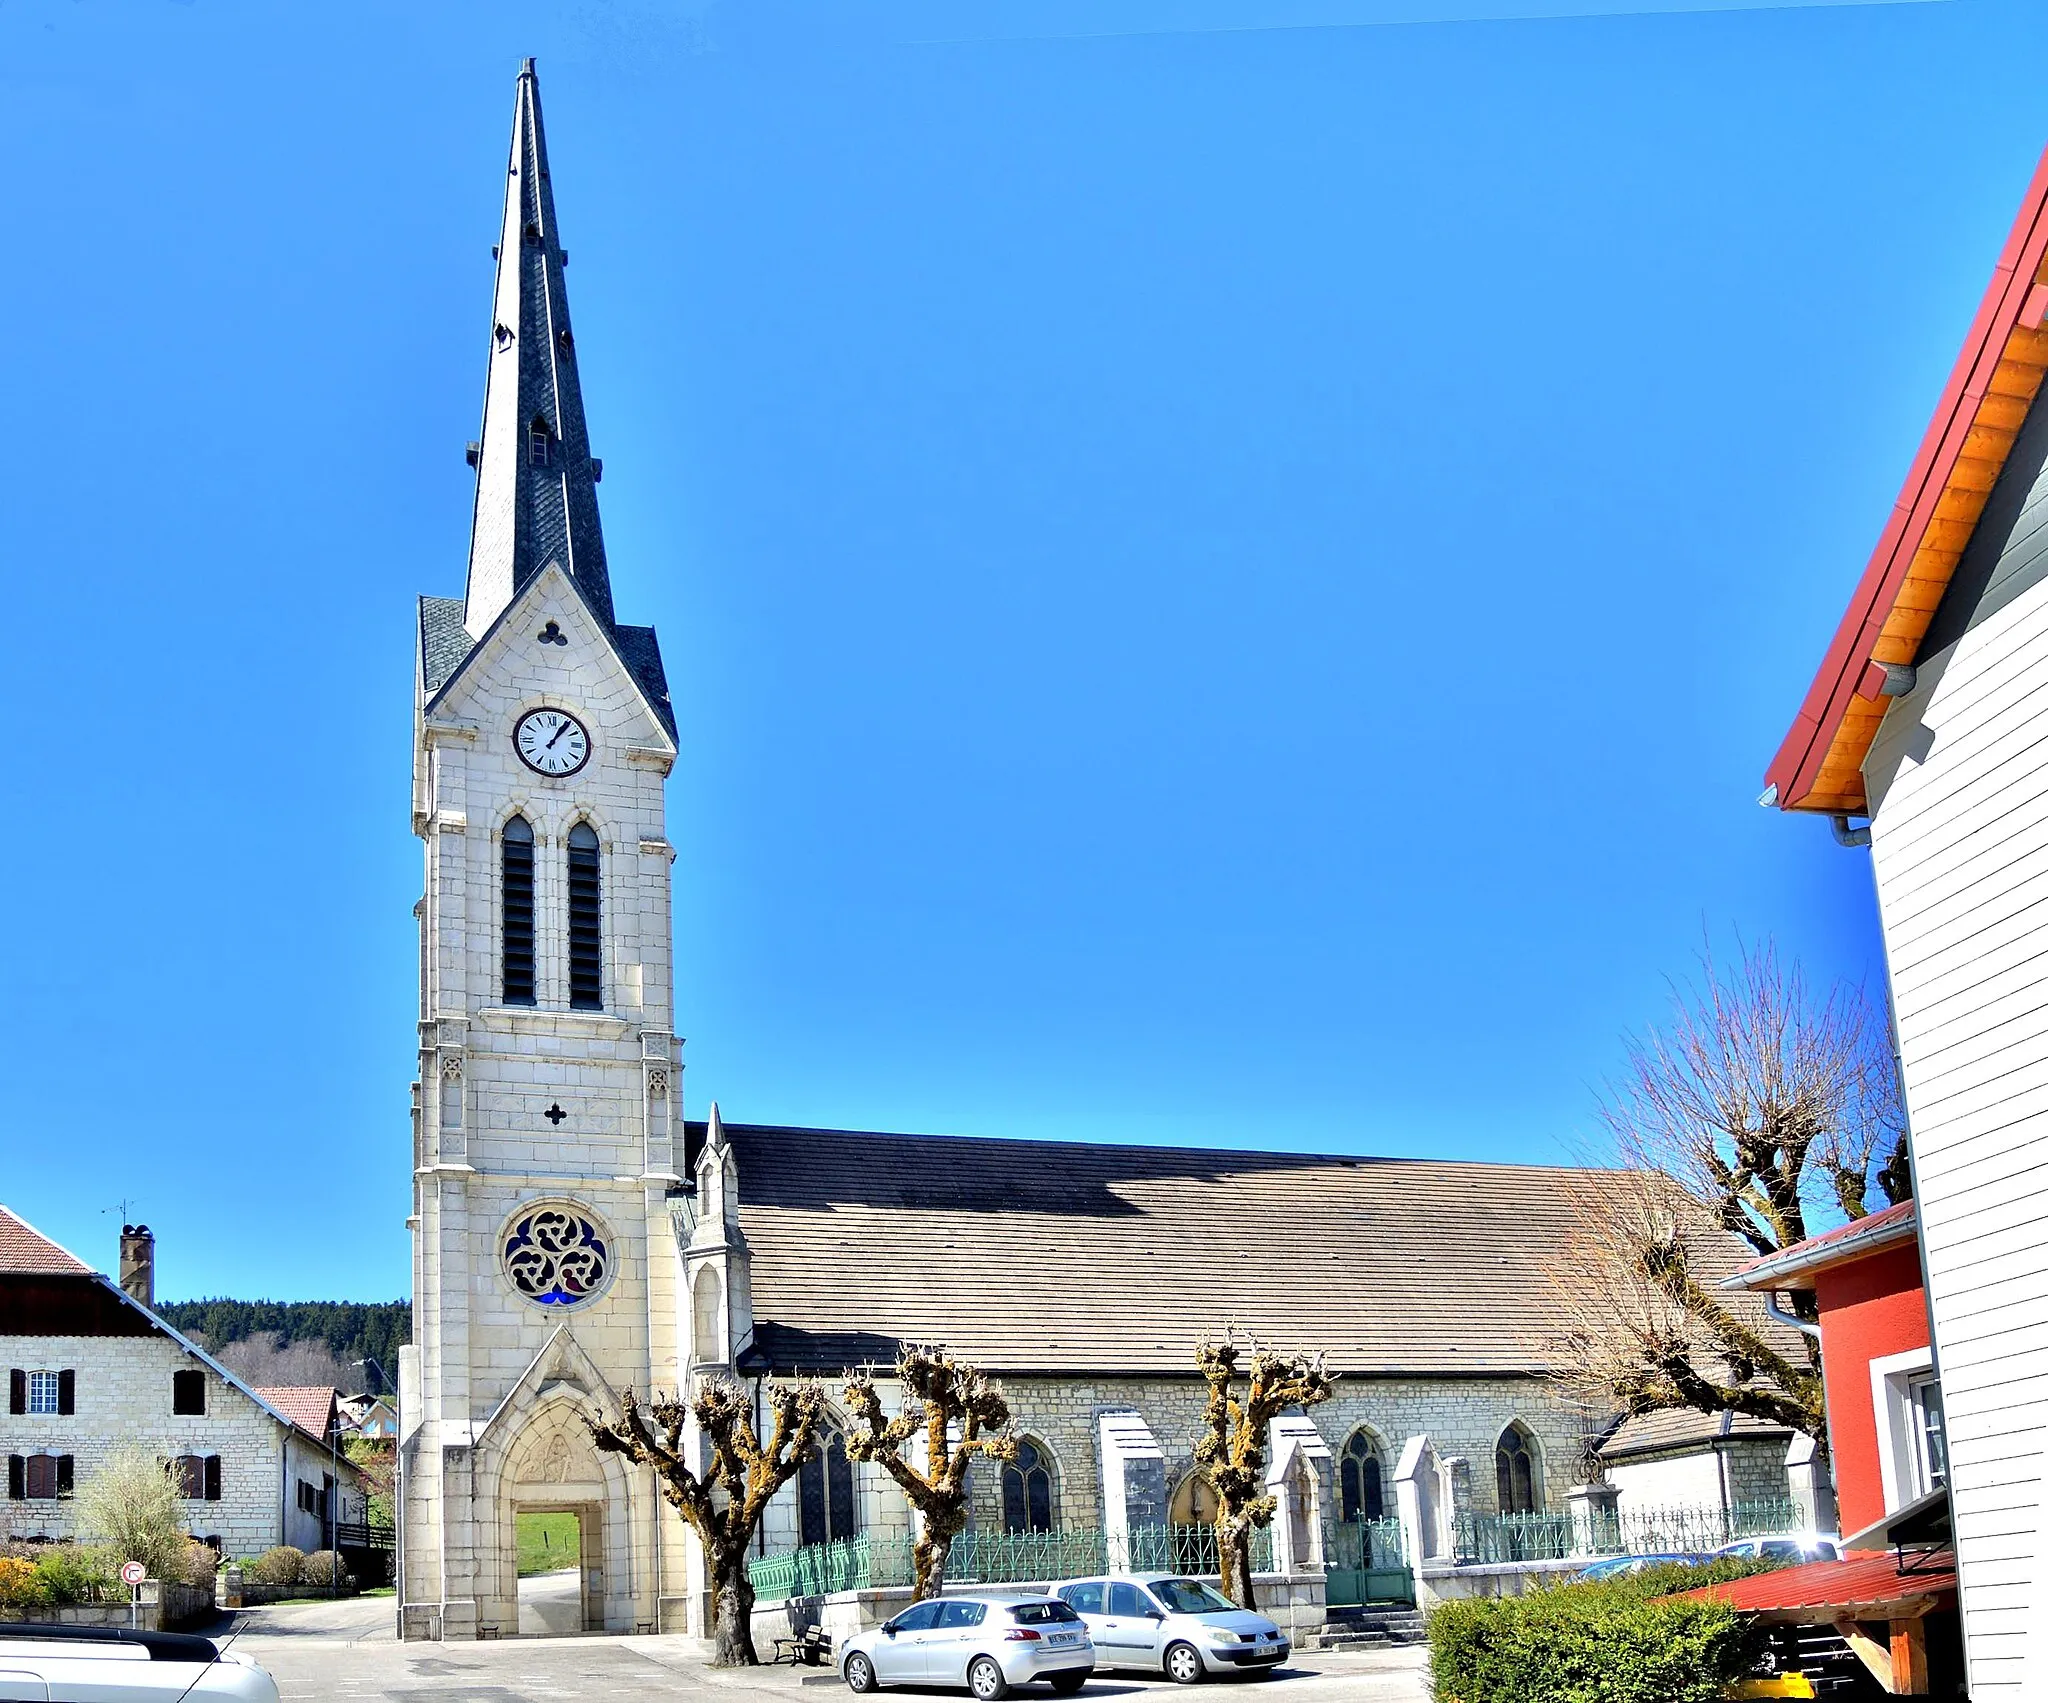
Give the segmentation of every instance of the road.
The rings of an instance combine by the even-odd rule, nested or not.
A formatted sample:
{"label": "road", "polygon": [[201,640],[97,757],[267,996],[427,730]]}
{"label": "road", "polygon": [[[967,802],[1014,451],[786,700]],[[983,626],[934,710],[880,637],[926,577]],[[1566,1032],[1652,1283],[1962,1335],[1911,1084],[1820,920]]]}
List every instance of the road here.
{"label": "road", "polygon": [[[706,1666],[701,1642],[683,1637],[567,1636],[446,1644],[400,1643],[393,1634],[393,1600],[385,1597],[265,1608],[236,1616],[235,1649],[254,1657],[276,1678],[285,1703],[617,1703],[620,1698],[742,1703],[733,1693],[752,1693],[764,1703],[838,1703],[848,1695],[832,1674],[788,1667],[717,1671]],[[1420,1647],[1305,1655],[1265,1680],[1211,1681],[1202,1691],[1210,1703],[1428,1703],[1425,1659]],[[1132,1703],[1169,1703],[1170,1682],[1115,1675],[1091,1681],[1080,1697]],[[965,1699],[966,1693],[920,1688],[893,1695],[919,1699]],[[573,1573],[568,1590],[536,1594],[536,1602],[574,1603]],[[1033,1687],[1016,1695],[1049,1703],[1050,1694]],[[208,1630],[218,1639],[231,1631],[225,1622]]]}

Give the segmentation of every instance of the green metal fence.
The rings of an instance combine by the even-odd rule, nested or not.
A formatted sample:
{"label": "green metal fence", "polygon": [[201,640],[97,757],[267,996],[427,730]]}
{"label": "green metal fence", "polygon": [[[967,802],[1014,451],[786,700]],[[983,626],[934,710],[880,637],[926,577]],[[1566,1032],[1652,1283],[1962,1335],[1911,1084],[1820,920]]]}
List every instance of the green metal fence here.
{"label": "green metal fence", "polygon": [[1604,1552],[1651,1553],[1699,1553],[1745,1537],[1800,1529],[1803,1515],[1789,1497],[1738,1502],[1728,1509],[1701,1507],[1641,1508],[1628,1507],[1599,1521],[1598,1543]]}
{"label": "green metal fence", "polygon": [[1613,1554],[1702,1553],[1747,1536],[1798,1529],[1801,1517],[1795,1503],[1785,1498],[1741,1502],[1728,1509],[1711,1507],[1635,1508],[1596,1514],[1589,1528],[1576,1527],[1571,1513],[1461,1516],[1454,1535],[1458,1562],[1469,1566],[1565,1560]]}
{"label": "green metal fence", "polygon": [[[946,1568],[947,1581],[964,1584],[1039,1584],[1109,1571],[1110,1558],[1104,1532],[1097,1528],[1069,1528],[1042,1532],[968,1531],[954,1540]],[[862,1536],[847,1541],[808,1546],[751,1561],[748,1571],[758,1599],[764,1602],[843,1591],[909,1585],[914,1580],[914,1542],[908,1536]],[[1120,1564],[1128,1570],[1212,1574],[1218,1571],[1216,1532],[1209,1526],[1161,1527],[1131,1530]],[[1263,1527],[1253,1533],[1254,1570],[1271,1569],[1272,1533]]]}
{"label": "green metal fence", "polygon": [[[1461,1516],[1453,1533],[1457,1563],[1482,1566],[1572,1560],[1624,1553],[1704,1552],[1744,1537],[1799,1528],[1800,1514],[1789,1498],[1740,1502],[1730,1509],[1699,1507],[1630,1509],[1596,1516],[1589,1528],[1568,1513]],[[1221,1565],[1213,1526],[1136,1527],[1114,1557],[1100,1528],[1070,1528],[1041,1532],[968,1531],[955,1540],[945,1574],[951,1583],[1001,1585],[1041,1584],[1108,1571],[1113,1563],[1126,1570],[1214,1576]],[[913,1539],[891,1534],[810,1546],[756,1559],[748,1569],[758,1598],[765,1602],[844,1591],[909,1585],[914,1579]],[[1332,1604],[1413,1600],[1413,1575],[1399,1522],[1391,1518],[1339,1524],[1332,1535],[1326,1567],[1326,1599]],[[1253,1532],[1254,1570],[1271,1571],[1274,1536],[1269,1527]]]}
{"label": "green metal fence", "polygon": [[1457,1560],[1463,1565],[1492,1565],[1565,1559],[1573,1555],[1573,1523],[1570,1514],[1530,1513],[1526,1514],[1464,1515],[1458,1518],[1453,1535]]}
{"label": "green metal fence", "polygon": [[1335,1607],[1377,1602],[1413,1601],[1413,1579],[1400,1522],[1395,1517],[1340,1523],[1332,1535],[1326,1571],[1326,1602]]}

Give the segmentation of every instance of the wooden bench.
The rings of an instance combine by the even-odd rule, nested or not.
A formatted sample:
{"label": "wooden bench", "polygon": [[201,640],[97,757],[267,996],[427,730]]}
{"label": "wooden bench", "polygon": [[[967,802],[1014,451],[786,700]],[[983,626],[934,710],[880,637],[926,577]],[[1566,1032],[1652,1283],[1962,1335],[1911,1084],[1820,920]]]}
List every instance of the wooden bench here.
{"label": "wooden bench", "polygon": [[811,1626],[798,1633],[774,1638],[771,1665],[779,1664],[786,1654],[793,1665],[799,1664],[816,1667],[826,1663],[831,1659],[832,1647],[831,1636],[820,1627]]}

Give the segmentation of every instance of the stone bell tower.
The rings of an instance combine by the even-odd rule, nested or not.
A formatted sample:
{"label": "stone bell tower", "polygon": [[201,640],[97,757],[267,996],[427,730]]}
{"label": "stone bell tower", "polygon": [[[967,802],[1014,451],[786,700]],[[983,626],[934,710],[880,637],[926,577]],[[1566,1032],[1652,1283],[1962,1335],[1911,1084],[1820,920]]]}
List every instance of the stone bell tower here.
{"label": "stone bell tower", "polygon": [[518,78],[491,314],[466,594],[419,600],[412,825],[425,844],[425,894],[419,905],[419,1080],[414,1089],[414,1346],[401,1352],[402,1635],[452,1639],[516,1633],[515,1519],[522,1509],[573,1510],[581,1523],[586,1628],[663,1630],[685,1595],[684,1534],[641,1470],[591,1448],[582,1424],[625,1388],[675,1387],[687,1344],[687,1308],[670,1208],[683,1189],[680,1045],[673,1033],[670,861],[663,788],[678,751],[656,634],[616,621],[596,497],[602,464],[590,454],[536,74],[529,60]]}

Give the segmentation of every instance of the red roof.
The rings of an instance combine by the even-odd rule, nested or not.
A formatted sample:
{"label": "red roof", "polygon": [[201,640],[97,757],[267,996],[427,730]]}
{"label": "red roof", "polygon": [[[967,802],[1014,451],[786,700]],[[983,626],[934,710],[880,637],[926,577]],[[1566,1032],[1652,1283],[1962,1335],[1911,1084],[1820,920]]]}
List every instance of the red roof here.
{"label": "red roof", "polygon": [[2048,155],[2044,153],[1896,503],[1797,716],[1768,769],[1766,799],[1787,810],[1863,810],[1860,765],[1882,718],[1876,662],[1911,662],[2040,382],[2039,337],[2048,303],[2048,282],[2041,279],[2048,253]]}
{"label": "red roof", "polygon": [[0,1207],[0,1272],[51,1275],[92,1275],[90,1268],[7,1209]]}
{"label": "red roof", "polygon": [[294,1424],[315,1437],[324,1439],[332,1428],[338,1391],[330,1387],[306,1386],[257,1387],[255,1394]]}
{"label": "red roof", "polygon": [[1945,1550],[1907,1558],[1914,1571],[1902,1573],[1898,1557],[1890,1551],[1779,1569],[1674,1595],[1662,1600],[1720,1600],[1743,1612],[1805,1619],[1812,1610],[1841,1610],[1954,1594],[1957,1582],[1953,1552]]}
{"label": "red roof", "polygon": [[1917,1215],[1914,1201],[1907,1200],[1748,1262],[1720,1284],[1722,1288],[1784,1288],[1791,1277],[1804,1276],[1917,1237]]}

